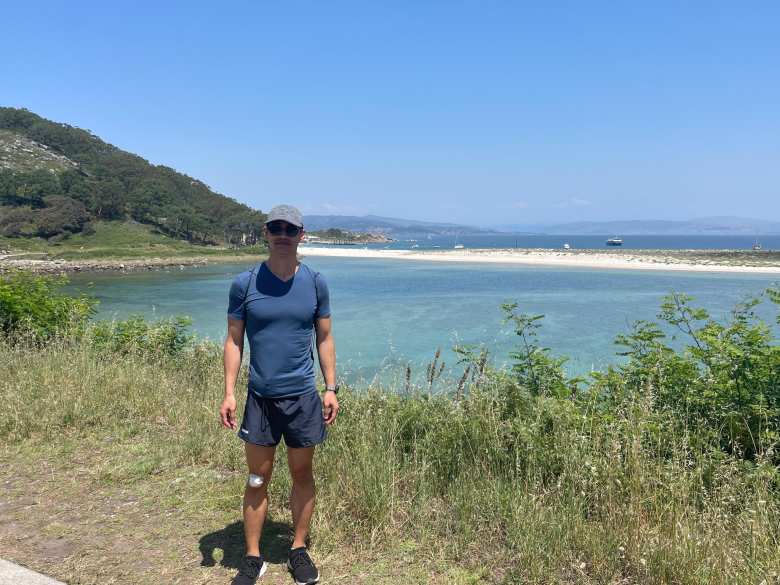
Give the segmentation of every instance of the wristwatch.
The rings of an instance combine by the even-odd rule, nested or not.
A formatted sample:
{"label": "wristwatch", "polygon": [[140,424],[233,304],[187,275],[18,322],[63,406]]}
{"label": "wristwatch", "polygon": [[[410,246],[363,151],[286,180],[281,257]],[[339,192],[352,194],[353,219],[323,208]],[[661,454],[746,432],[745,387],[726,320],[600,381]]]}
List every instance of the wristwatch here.
{"label": "wristwatch", "polygon": [[333,394],[338,394],[340,387],[340,385],[336,384],[334,385],[326,385],[326,390],[324,391],[331,391],[335,393]]}

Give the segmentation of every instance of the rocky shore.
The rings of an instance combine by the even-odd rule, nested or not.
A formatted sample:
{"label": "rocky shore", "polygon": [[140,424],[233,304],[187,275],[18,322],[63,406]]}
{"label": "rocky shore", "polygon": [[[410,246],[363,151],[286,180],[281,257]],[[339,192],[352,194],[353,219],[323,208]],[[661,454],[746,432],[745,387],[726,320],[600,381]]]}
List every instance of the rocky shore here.
{"label": "rocky shore", "polygon": [[217,260],[227,261],[231,258],[155,258],[124,260],[107,259],[103,260],[63,260],[20,258],[12,256],[0,256],[0,273],[20,269],[43,274],[57,274],[79,272],[99,272],[108,271],[133,272],[171,268],[181,268],[204,265]]}

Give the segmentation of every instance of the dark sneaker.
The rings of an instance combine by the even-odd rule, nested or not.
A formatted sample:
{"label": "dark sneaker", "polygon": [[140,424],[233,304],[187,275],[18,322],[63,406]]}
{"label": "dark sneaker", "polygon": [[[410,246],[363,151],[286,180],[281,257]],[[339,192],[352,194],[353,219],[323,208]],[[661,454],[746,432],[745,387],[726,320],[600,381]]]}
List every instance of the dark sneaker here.
{"label": "dark sneaker", "polygon": [[257,579],[263,575],[267,568],[267,564],[262,557],[246,556],[237,574],[231,583],[233,585],[255,585]]}
{"label": "dark sneaker", "polygon": [[317,569],[310,557],[305,546],[290,550],[287,567],[297,585],[312,585],[319,582],[319,574]]}

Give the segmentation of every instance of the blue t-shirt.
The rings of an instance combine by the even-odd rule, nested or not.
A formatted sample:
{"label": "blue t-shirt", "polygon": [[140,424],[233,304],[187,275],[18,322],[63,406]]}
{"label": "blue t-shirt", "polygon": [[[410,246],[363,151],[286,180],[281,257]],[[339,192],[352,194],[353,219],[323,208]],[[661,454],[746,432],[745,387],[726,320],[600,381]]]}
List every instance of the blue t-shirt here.
{"label": "blue t-shirt", "polygon": [[250,352],[249,377],[249,390],[262,397],[296,396],[316,390],[313,353],[314,320],[330,316],[329,293],[325,279],[318,273],[301,263],[293,277],[284,283],[262,263],[254,272],[248,271],[241,273],[232,283],[229,297],[228,318],[244,321]]}

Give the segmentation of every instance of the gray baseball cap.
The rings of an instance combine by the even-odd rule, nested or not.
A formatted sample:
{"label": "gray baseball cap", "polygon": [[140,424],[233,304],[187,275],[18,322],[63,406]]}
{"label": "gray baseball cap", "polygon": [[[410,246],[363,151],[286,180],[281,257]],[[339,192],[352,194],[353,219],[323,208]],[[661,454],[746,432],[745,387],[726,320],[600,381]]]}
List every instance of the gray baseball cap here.
{"label": "gray baseball cap", "polygon": [[298,227],[303,227],[303,220],[301,212],[296,208],[292,206],[282,204],[284,205],[278,205],[274,207],[268,212],[266,221],[265,223],[267,224],[273,221],[280,220],[287,222]]}

